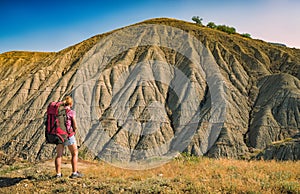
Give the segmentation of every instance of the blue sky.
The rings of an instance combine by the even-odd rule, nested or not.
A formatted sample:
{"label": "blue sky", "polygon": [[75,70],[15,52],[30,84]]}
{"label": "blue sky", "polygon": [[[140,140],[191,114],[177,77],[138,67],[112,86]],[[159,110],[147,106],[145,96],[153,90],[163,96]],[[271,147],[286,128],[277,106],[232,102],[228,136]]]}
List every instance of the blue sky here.
{"label": "blue sky", "polygon": [[203,23],[206,24],[211,21],[217,24],[223,24],[235,27],[238,32],[251,34],[252,38],[262,39],[266,41],[283,43],[291,47],[300,48],[300,1],[296,0],[226,0],[222,1],[214,0],[150,0],[123,1],[117,0],[96,1],[80,0],[58,0],[46,1],[26,0],[22,1],[6,0],[0,0],[0,19],[1,23],[0,36],[0,53],[15,50],[40,51],[58,51],[96,35],[142,21],[151,18],[164,17],[174,18],[192,22],[192,16],[198,16],[203,19]]}

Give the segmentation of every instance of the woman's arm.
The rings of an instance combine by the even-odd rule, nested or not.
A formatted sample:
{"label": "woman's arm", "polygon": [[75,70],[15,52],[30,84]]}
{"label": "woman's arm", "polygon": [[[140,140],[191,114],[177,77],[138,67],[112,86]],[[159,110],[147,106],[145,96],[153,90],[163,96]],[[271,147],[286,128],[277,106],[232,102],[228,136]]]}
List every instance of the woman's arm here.
{"label": "woman's arm", "polygon": [[74,131],[75,133],[77,129],[77,123],[75,117],[72,117],[72,127]]}

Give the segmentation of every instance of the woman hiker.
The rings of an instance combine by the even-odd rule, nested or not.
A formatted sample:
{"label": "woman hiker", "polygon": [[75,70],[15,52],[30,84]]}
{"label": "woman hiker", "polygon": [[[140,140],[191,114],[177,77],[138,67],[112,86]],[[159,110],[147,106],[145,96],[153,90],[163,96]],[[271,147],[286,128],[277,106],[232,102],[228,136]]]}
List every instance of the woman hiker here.
{"label": "woman hiker", "polygon": [[79,173],[77,167],[78,169],[78,153],[77,144],[75,136],[75,133],[77,129],[77,123],[76,125],[75,115],[76,115],[75,111],[71,109],[73,104],[73,100],[71,96],[66,96],[63,102],[64,102],[64,107],[66,111],[67,117],[66,126],[69,133],[67,140],[61,144],[57,144],[56,147],[57,155],[55,159],[56,178],[58,178],[62,177],[61,168],[62,159],[64,148],[64,146],[67,146],[70,151],[72,156],[71,160],[72,168],[72,173],[70,177],[71,178],[76,178],[83,177],[83,174]]}

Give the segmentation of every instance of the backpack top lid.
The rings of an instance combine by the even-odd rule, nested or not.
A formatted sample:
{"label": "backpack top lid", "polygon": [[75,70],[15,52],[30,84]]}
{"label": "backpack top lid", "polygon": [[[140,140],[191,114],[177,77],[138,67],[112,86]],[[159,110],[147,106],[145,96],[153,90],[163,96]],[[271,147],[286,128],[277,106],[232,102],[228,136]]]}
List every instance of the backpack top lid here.
{"label": "backpack top lid", "polygon": [[58,112],[58,107],[64,104],[63,102],[51,102],[48,107],[47,110],[47,114],[57,114]]}

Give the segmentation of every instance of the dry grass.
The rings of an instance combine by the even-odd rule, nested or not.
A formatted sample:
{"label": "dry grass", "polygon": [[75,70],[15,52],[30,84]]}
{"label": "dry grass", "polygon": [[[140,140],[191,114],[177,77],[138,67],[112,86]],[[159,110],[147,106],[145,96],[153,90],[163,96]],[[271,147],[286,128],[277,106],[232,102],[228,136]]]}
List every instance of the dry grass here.
{"label": "dry grass", "polygon": [[[300,162],[252,161],[242,161],[226,159],[216,159],[189,157],[183,157],[157,168],[149,170],[136,171],[117,168],[103,162],[90,162],[80,161],[80,170],[85,174],[85,177],[80,179],[71,179],[66,176],[60,179],[53,179],[54,171],[53,161],[42,163],[35,165],[29,165],[25,163],[12,166],[2,167],[0,171],[0,193],[104,193],[300,193]],[[63,174],[69,175],[70,171],[70,163],[63,165]],[[13,182],[9,184],[8,181],[5,186],[5,180]]]}

